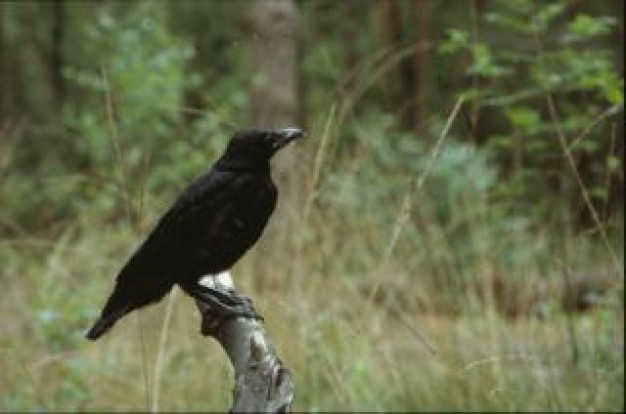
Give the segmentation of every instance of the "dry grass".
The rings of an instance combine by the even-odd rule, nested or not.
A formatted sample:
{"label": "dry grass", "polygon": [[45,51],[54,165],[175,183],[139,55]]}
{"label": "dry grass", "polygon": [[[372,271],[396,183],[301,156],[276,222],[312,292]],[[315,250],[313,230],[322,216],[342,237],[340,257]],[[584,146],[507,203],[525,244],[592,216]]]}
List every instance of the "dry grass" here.
{"label": "dry grass", "polygon": [[[602,307],[586,314],[568,317],[559,310],[557,297],[549,294],[537,302],[537,286],[563,286],[563,269],[570,274],[610,268],[623,237],[623,219],[618,225],[614,250],[607,250],[596,235],[575,235],[568,229],[513,227],[505,232],[494,228],[492,205],[479,198],[461,198],[446,226],[435,219],[436,210],[419,184],[412,193],[399,192],[393,205],[402,207],[387,215],[384,206],[362,204],[357,211],[319,196],[318,189],[326,185],[334,113],[331,109],[313,168],[313,180],[300,229],[295,229],[296,254],[288,253],[271,264],[255,249],[232,271],[239,289],[250,295],[266,320],[268,330],[281,357],[296,377],[296,411],[530,410],[619,411],[623,406],[623,271]],[[140,236],[122,223],[113,226],[87,214],[80,217],[59,236],[40,239],[26,236],[0,241],[0,274],[7,294],[0,306],[0,408],[4,411],[121,411],[158,409],[162,411],[223,411],[229,407],[233,378],[226,356],[217,344],[199,335],[200,318],[191,300],[180,294],[167,301],[127,317],[97,344],[84,340],[82,334],[97,314],[121,261]],[[502,298],[493,288],[495,280],[515,281],[512,297],[516,306],[524,310],[517,319],[507,319],[499,312]],[[537,303],[550,309],[543,321],[529,315]],[[453,239],[456,233],[465,238],[462,244]],[[142,222],[151,223],[155,217],[142,217]]]}
{"label": "dry grass", "polygon": [[[268,329],[282,358],[294,372],[297,388],[295,409],[305,411],[332,410],[620,410],[623,405],[623,308],[616,292],[605,307],[575,318],[575,335],[580,353],[578,362],[573,363],[566,317],[558,311],[544,321],[533,318],[507,320],[488,306],[451,318],[410,302],[410,298],[436,294],[419,280],[429,280],[428,274],[414,276],[394,272],[394,260],[385,269],[384,281],[403,281],[401,319],[392,311],[388,302],[378,301],[368,308],[367,293],[358,287],[366,282],[374,283],[379,275],[365,273],[360,279],[320,271],[315,264],[323,259],[324,249],[318,250],[306,250],[299,268],[306,271],[302,274],[283,274],[275,268],[280,285],[256,287],[252,279],[264,277],[255,273],[257,258],[248,256],[233,272],[241,290],[251,295],[266,318]],[[214,343],[199,336],[199,317],[191,300],[180,294],[174,298],[167,340],[159,355],[159,343],[167,301],[124,319],[107,337],[94,344],[82,339],[82,333],[96,313],[124,248],[135,237],[122,227],[98,234],[85,234],[70,230],[56,240],[21,240],[2,242],[3,278],[7,295],[1,303],[0,376],[0,407],[4,410],[148,410],[153,397],[156,360],[162,358],[158,407],[163,411],[225,410],[231,401],[232,375],[223,351]],[[417,332],[436,350],[434,355],[416,335]]]}

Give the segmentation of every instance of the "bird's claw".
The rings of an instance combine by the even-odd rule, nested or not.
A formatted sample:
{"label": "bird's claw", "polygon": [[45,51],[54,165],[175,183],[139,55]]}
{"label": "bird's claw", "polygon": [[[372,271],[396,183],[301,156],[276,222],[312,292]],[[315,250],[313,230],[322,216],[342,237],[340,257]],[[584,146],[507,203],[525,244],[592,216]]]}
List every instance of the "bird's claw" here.
{"label": "bird's claw", "polygon": [[225,303],[226,296],[221,296],[225,291],[219,291],[221,297],[218,299],[205,292],[200,299],[197,295],[195,300],[207,305],[202,312],[202,316],[201,333],[205,336],[210,336],[217,337],[223,322],[230,319],[240,317],[264,321],[263,317],[253,308],[252,302],[248,297],[238,294],[230,289],[227,294],[229,303]]}
{"label": "bird's claw", "polygon": [[263,321],[263,317],[256,311],[252,305],[252,301],[248,297],[239,294],[231,289],[223,290],[225,289],[214,288],[198,285],[194,290],[193,295],[197,300],[207,306],[205,313],[222,320],[235,317],[244,317]]}

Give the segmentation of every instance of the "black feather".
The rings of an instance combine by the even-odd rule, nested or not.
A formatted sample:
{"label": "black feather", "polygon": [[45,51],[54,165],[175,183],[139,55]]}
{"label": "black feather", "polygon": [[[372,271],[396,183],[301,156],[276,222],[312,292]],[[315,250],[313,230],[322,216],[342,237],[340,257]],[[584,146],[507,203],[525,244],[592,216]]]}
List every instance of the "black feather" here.
{"label": "black feather", "polygon": [[208,172],[194,180],[180,195],[146,239],[134,253],[118,274],[115,287],[98,320],[85,336],[92,340],[97,339],[115,324],[120,318],[136,309],[161,300],[175,284],[181,285],[188,293],[203,275],[219,273],[228,269],[258,240],[274,209],[277,197],[277,190],[271,178],[269,162],[273,154],[292,140],[304,136],[298,129],[286,129],[279,131],[244,131],[234,135],[223,155]]}

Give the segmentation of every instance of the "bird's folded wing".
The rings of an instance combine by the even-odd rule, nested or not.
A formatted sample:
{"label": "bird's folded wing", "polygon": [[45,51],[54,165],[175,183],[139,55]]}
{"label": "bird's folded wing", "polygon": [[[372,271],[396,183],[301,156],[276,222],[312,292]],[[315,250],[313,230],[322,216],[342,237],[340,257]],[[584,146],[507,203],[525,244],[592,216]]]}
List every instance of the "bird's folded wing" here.
{"label": "bird's folded wing", "polygon": [[214,220],[220,216],[219,211],[227,209],[233,193],[241,186],[245,184],[245,177],[231,172],[213,170],[197,178],[183,191],[175,202],[159,221],[154,229],[146,239],[135,251],[118,275],[118,279],[153,271],[168,265],[167,261],[172,257],[180,257],[176,252],[183,251],[195,241],[206,228],[210,217]]}

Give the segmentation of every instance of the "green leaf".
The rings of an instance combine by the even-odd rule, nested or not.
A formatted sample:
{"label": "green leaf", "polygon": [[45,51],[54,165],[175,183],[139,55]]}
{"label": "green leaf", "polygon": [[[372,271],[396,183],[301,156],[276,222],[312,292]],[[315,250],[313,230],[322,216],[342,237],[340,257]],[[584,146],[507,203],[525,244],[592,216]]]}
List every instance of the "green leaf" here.
{"label": "green leaf", "polygon": [[505,29],[523,33],[531,33],[533,29],[532,25],[528,23],[528,20],[523,16],[517,16],[510,14],[505,14],[501,12],[495,12],[491,13],[487,13],[485,19],[486,17],[487,22],[498,25]]}
{"label": "green leaf", "polygon": [[590,196],[601,200],[606,200],[606,199],[608,195],[607,189],[602,187],[594,187],[588,190]]}
{"label": "green leaf", "polygon": [[467,70],[468,74],[495,78],[503,76],[511,72],[507,67],[497,64],[493,56],[491,49],[484,43],[476,43],[471,47],[471,51],[473,58],[473,63]]}
{"label": "green leaf", "polygon": [[455,53],[464,49],[468,47],[469,41],[469,33],[465,31],[456,29],[452,29],[447,31],[447,38],[441,42],[438,48],[438,52],[441,54],[450,54]]}
{"label": "green leaf", "polygon": [[507,117],[515,129],[519,129],[528,134],[533,134],[537,132],[541,123],[540,116],[536,110],[530,107],[524,106],[511,107],[505,111]]}
{"label": "green leaf", "polygon": [[612,26],[616,24],[616,19],[609,17],[594,17],[584,14],[578,14],[568,26],[569,33],[566,39],[571,41],[587,39],[588,38],[609,34]]}
{"label": "green leaf", "polygon": [[618,171],[620,168],[621,161],[618,157],[611,155],[610,155],[606,157],[606,166],[608,170],[612,173]]}
{"label": "green leaf", "polygon": [[535,17],[536,21],[543,25],[546,25],[562,14],[565,9],[565,3],[550,3],[545,6],[541,8],[538,12]]}

